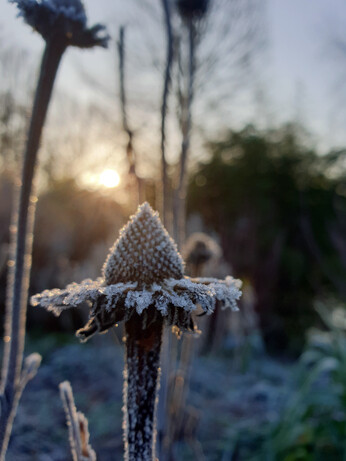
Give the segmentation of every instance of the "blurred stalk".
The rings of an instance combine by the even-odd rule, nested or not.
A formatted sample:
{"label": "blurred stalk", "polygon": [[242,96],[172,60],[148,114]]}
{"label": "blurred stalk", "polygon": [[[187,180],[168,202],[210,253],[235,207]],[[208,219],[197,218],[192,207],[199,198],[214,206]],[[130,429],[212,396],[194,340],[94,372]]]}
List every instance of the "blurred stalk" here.
{"label": "blurred stalk", "polygon": [[120,26],[118,45],[119,70],[120,92],[120,101],[123,130],[127,133],[128,139],[126,150],[129,168],[129,174],[131,185],[135,183],[135,208],[145,200],[142,180],[138,175],[136,171],[136,158],[133,146],[134,131],[129,127],[127,112],[127,102],[125,86],[125,30],[124,26]]}
{"label": "blurred stalk", "polygon": [[[168,106],[168,100],[172,82],[172,68],[174,56],[174,39],[171,19],[172,13],[170,0],[161,0],[164,16],[166,35],[166,60],[164,76],[161,110],[161,202],[160,211],[164,226],[172,233],[172,213],[170,213],[171,204],[169,199],[170,195],[170,190],[168,176],[168,168],[166,156],[166,126]],[[167,402],[169,379],[171,368],[171,335],[170,331],[165,331],[163,335],[162,357],[161,366],[162,371],[160,393],[160,397],[158,407],[158,451],[160,460],[165,461],[165,457],[163,444],[167,426]]]}
{"label": "blurred stalk", "polygon": [[185,107],[182,108],[182,118],[181,122],[182,138],[181,153],[179,163],[179,171],[178,184],[175,192],[174,203],[174,231],[173,233],[179,249],[180,249],[185,240],[186,226],[186,212],[185,207],[186,203],[187,183],[187,164],[190,144],[192,123],[192,106],[194,94],[194,86],[196,65],[195,61],[196,39],[196,27],[192,18],[188,18],[187,24],[189,41],[188,83],[187,96],[185,99]]}
{"label": "blurred stalk", "polygon": [[[174,337],[172,341],[173,344],[171,356],[171,363],[178,364],[171,379],[171,386],[167,402],[167,407],[168,411],[166,412],[167,426],[163,443],[163,456],[161,461],[175,461],[174,450],[176,443],[180,441],[181,437],[185,435],[185,424],[189,415],[189,411],[187,401],[190,385],[190,380],[193,362],[196,351],[195,344],[195,338],[190,334],[183,334],[181,339]],[[203,272],[203,264],[194,266],[189,275],[192,277],[200,277]],[[204,454],[196,459],[204,460]],[[198,440],[191,439],[192,444]],[[181,341],[180,348],[178,342]],[[178,363],[178,354],[180,358]],[[201,453],[203,452],[200,447]]]}
{"label": "blurred stalk", "polygon": [[161,110],[161,171],[162,193],[162,207],[161,205],[163,223],[168,230],[171,227],[168,222],[169,208],[169,189],[166,154],[166,123],[168,103],[168,99],[172,81],[171,74],[174,55],[174,42],[171,18],[171,13],[170,0],[162,0],[162,5],[164,13],[165,26],[166,30],[166,61],[162,99]]}
{"label": "blurred stalk", "polygon": [[55,79],[62,56],[67,46],[67,42],[61,40],[61,35],[57,38],[52,36],[46,43],[41,65],[39,78],[34,101],[24,157],[21,186],[18,204],[11,228],[12,250],[12,257],[9,262],[8,289],[5,324],[4,349],[1,390],[0,441],[1,452],[0,459],[4,461],[11,430],[20,395],[20,387],[25,339],[25,335],[27,304],[31,265],[34,218],[37,198],[33,193],[33,183],[38,150],[49,103]]}

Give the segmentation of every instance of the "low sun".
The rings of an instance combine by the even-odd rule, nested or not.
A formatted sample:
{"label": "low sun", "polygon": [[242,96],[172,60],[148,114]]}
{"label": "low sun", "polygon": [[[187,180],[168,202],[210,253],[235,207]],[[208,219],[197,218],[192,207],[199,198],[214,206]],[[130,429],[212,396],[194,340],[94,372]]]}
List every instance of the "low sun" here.
{"label": "low sun", "polygon": [[114,188],[118,186],[120,182],[120,177],[117,171],[113,169],[105,169],[99,174],[97,183],[98,182],[101,186],[108,188]]}
{"label": "low sun", "polygon": [[93,173],[88,172],[83,175],[81,179],[82,184],[87,187],[94,190],[101,189],[110,189],[114,188],[118,186],[120,182],[120,177],[118,172],[114,169],[105,169],[101,171]]}

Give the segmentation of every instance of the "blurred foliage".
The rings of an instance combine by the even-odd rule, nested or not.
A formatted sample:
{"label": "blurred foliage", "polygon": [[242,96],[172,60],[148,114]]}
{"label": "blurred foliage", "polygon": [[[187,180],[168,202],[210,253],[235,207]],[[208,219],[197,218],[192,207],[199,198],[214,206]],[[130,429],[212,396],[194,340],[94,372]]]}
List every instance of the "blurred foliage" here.
{"label": "blurred foliage", "polygon": [[285,350],[295,354],[300,351],[303,344],[305,330],[314,320],[313,300],[330,292],[344,298],[346,293],[346,171],[345,166],[346,152],[342,150],[321,156],[302,141],[299,127],[291,125],[277,130],[261,132],[250,126],[238,132],[230,131],[222,140],[208,143],[209,159],[199,165],[190,182],[188,205],[189,214],[198,212],[203,218],[207,226],[219,234],[226,259],[233,267],[236,276],[251,283],[255,290],[256,306],[266,344],[270,351],[280,353]]}
{"label": "blurred foliage", "polygon": [[[101,276],[101,269],[109,248],[114,242],[124,222],[125,214],[122,208],[111,196],[98,192],[80,188],[72,178],[59,181],[52,181],[47,189],[41,194],[38,202],[35,229],[35,235],[33,249],[33,264],[31,278],[31,294],[47,289],[64,286],[74,280],[79,281],[85,278],[95,278]],[[1,198],[6,196],[7,200],[0,200],[0,279],[1,283],[0,298],[0,303],[2,310],[5,302],[6,282],[6,264],[9,253],[9,229],[14,186],[10,176],[3,173],[0,177],[0,188]],[[75,310],[57,321],[51,314],[45,312],[41,309],[29,309],[28,316],[29,327],[35,326],[57,328],[73,328],[80,325],[79,311]]]}
{"label": "blurred foliage", "polygon": [[272,426],[269,436],[265,443],[261,458],[269,460],[298,461],[346,460],[345,436],[346,432],[346,338],[345,334],[346,320],[345,307],[336,309],[331,312],[323,305],[319,305],[318,310],[327,331],[312,330],[306,350],[302,355],[296,370],[296,374],[300,383],[298,390],[289,398],[285,409],[280,416],[277,423]]}

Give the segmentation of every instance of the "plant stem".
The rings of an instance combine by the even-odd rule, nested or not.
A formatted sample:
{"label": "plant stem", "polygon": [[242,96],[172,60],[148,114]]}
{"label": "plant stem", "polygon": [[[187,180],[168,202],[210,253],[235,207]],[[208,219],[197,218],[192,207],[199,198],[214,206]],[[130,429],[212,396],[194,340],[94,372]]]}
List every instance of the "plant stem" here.
{"label": "plant stem", "polygon": [[162,338],[163,320],[161,315],[155,315],[144,330],[142,326],[142,318],[135,313],[125,325],[126,335],[126,357],[124,377],[124,421],[125,461],[146,461],[155,460],[156,421],[155,417],[159,379],[160,354]]}
{"label": "plant stem", "polygon": [[192,106],[194,94],[194,86],[196,65],[195,61],[196,41],[196,29],[193,21],[191,18],[188,23],[189,47],[188,78],[188,82],[187,95],[181,123],[182,137],[182,141],[180,159],[179,176],[178,183],[175,195],[174,206],[174,237],[179,249],[180,249],[185,240],[185,214],[186,212],[185,207],[187,187],[186,173],[190,143],[192,123]]}
{"label": "plant stem", "polygon": [[166,61],[164,81],[161,109],[161,171],[162,193],[162,210],[161,210],[163,222],[166,228],[170,228],[168,221],[168,214],[169,206],[168,204],[169,190],[166,153],[166,124],[168,101],[169,92],[171,84],[171,70],[173,62],[174,53],[173,46],[173,33],[171,21],[171,12],[169,0],[162,0],[162,3],[164,14],[166,30],[166,39],[167,43],[166,54]]}
{"label": "plant stem", "polygon": [[34,101],[24,157],[21,186],[19,196],[19,201],[14,218],[14,224],[11,228],[12,248],[12,257],[9,264],[8,289],[5,325],[5,344],[3,361],[1,391],[0,442],[1,451],[0,460],[4,459],[19,398],[17,398],[22,369],[24,347],[27,304],[31,264],[34,218],[37,198],[32,193],[34,176],[37,157],[43,127],[55,79],[61,58],[66,48],[65,40],[60,37],[47,40],[42,60],[39,78]]}
{"label": "plant stem", "polygon": [[128,136],[128,140],[126,148],[127,157],[129,168],[129,177],[134,179],[135,187],[135,200],[134,200],[136,207],[144,201],[144,190],[142,180],[138,175],[136,169],[136,157],[133,144],[134,137],[134,133],[129,125],[127,113],[127,100],[125,86],[125,27],[120,27],[118,44],[119,72],[120,94],[120,101],[123,129]]}

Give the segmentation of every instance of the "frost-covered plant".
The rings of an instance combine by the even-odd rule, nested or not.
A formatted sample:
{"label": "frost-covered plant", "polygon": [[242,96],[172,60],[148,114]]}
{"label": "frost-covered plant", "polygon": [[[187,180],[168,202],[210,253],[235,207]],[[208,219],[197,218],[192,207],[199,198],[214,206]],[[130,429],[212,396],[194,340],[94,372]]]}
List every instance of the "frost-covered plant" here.
{"label": "frost-covered plant", "polygon": [[68,45],[86,48],[107,45],[108,37],[104,32],[104,27],[98,24],[90,28],[87,27],[87,19],[83,4],[80,0],[9,0],[17,5],[20,16],[35,30],[41,34],[45,42],[45,46],[30,122],[24,154],[22,176],[18,204],[14,214],[14,221],[11,227],[12,252],[9,264],[9,275],[5,330],[5,345],[2,372],[1,392],[0,435],[0,460],[4,459],[19,399],[23,389],[22,384],[26,380],[23,367],[27,298],[31,266],[32,238],[36,199],[33,190],[33,182],[38,151],[42,132],[55,79],[61,59]]}
{"label": "frost-covered plant", "polygon": [[49,41],[53,39],[58,40],[60,46],[65,45],[65,47],[69,45],[85,48],[93,47],[96,45],[106,47],[110,37],[105,33],[105,25],[97,24],[88,29],[87,24],[87,17],[82,0],[9,0],[10,3],[16,4],[19,11],[19,16],[24,18],[25,22],[42,35],[45,40]]}
{"label": "frost-covered plant", "polygon": [[96,454],[89,443],[89,437],[88,422],[83,413],[77,411],[74,400],[72,388],[68,381],[65,381],[59,384],[61,400],[62,400],[64,406],[69,432],[69,436],[72,456],[74,461],[96,461]]}
{"label": "frost-covered plant", "polygon": [[158,216],[147,203],[144,203],[121,232],[107,259],[103,268],[103,276],[95,281],[85,280],[79,284],[74,283],[61,290],[57,289],[45,291],[31,298],[32,305],[44,307],[58,315],[67,308],[77,306],[86,301],[91,301],[90,318],[86,326],[77,331],[77,336],[84,341],[96,333],[105,331],[120,321],[125,320],[126,340],[126,357],[124,377],[124,423],[125,459],[131,461],[146,461],[155,459],[155,409],[156,405],[162,332],[164,324],[171,326],[176,332],[197,330],[192,316],[198,307],[207,314],[212,314],[217,300],[230,309],[237,310],[236,301],[241,295],[239,282],[230,277],[220,280],[207,278],[195,279],[184,276],[184,264],[175,244],[163,226]]}

